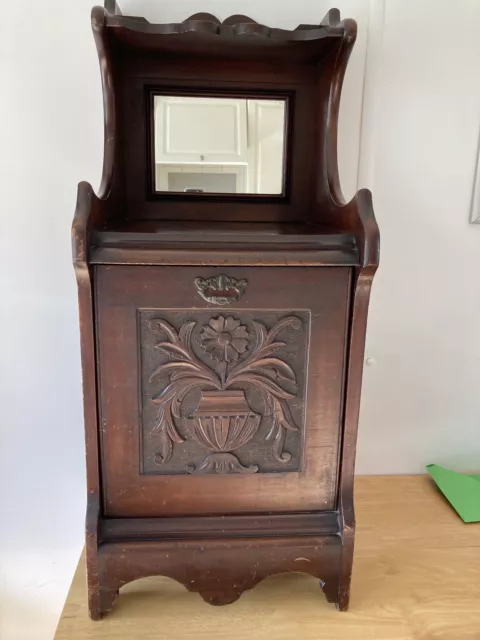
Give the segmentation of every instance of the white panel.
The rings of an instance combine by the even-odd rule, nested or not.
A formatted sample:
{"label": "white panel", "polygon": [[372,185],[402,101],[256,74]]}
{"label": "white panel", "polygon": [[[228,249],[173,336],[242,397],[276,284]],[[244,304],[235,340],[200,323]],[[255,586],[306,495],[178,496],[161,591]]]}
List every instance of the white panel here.
{"label": "white panel", "polygon": [[246,162],[246,99],[202,98],[162,96],[155,96],[155,140],[156,162],[178,162],[185,163],[192,162],[239,163]]}
{"label": "white panel", "polygon": [[204,164],[200,165],[190,164],[174,164],[170,165],[161,163],[156,165],[156,187],[158,191],[174,191],[171,186],[173,184],[180,184],[180,182],[171,179],[169,174],[176,173],[184,173],[189,175],[196,174],[207,174],[207,180],[203,185],[201,179],[195,180],[195,184],[186,180],[179,192],[183,192],[185,188],[204,188],[206,193],[226,192],[223,180],[219,182],[220,187],[218,190],[213,188],[215,182],[210,176],[225,173],[235,177],[228,183],[236,185],[229,193],[246,193],[246,171],[247,167],[244,165],[220,165]]}
{"label": "white panel", "polygon": [[284,138],[285,134],[285,101],[248,100],[248,129],[249,165],[248,169],[249,179],[249,192],[253,193],[274,194],[281,194],[283,189]]}

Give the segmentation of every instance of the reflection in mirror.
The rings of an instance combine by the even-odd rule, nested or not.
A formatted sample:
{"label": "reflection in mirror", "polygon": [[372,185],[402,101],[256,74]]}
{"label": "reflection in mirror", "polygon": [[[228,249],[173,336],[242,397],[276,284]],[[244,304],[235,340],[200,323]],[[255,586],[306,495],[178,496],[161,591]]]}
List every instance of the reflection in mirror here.
{"label": "reflection in mirror", "polygon": [[157,192],[195,193],[256,194],[282,195],[284,191],[285,134],[286,101],[277,99],[194,97],[154,95],[154,118],[155,188]]}

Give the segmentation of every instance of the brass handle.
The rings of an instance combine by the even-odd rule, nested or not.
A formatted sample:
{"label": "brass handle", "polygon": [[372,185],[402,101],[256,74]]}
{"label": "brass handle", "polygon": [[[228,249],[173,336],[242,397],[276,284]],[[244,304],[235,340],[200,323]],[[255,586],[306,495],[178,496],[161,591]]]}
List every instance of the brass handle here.
{"label": "brass handle", "polygon": [[238,301],[245,291],[248,283],[246,279],[239,280],[225,275],[219,275],[206,279],[197,277],[194,282],[196,291],[201,298],[208,302],[223,306]]}

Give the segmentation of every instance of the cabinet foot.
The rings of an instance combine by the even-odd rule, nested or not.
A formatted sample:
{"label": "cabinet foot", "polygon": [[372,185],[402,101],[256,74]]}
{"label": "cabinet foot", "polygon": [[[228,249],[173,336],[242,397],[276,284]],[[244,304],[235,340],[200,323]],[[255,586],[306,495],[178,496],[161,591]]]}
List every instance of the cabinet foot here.
{"label": "cabinet foot", "polygon": [[95,593],[90,593],[89,600],[89,615],[92,620],[97,621],[101,619],[105,615],[111,611],[119,594],[119,589],[98,589]]}

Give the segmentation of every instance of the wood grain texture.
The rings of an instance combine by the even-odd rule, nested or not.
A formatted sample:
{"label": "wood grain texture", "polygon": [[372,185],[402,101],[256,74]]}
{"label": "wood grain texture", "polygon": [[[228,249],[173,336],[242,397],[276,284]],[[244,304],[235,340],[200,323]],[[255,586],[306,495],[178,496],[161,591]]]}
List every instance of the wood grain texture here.
{"label": "wood grain texture", "polygon": [[285,247],[280,251],[272,250],[272,247],[263,247],[259,245],[251,244],[241,251],[238,246],[230,249],[214,247],[205,244],[201,245],[189,245],[188,250],[183,253],[172,247],[161,246],[152,251],[148,248],[136,247],[130,249],[110,247],[91,248],[91,264],[120,264],[169,266],[180,265],[242,265],[249,266],[253,264],[264,266],[354,266],[358,265],[358,253],[352,249],[346,250],[326,249],[320,250],[306,246],[298,248]]}
{"label": "wood grain texture", "polygon": [[[118,16],[108,15],[107,22],[108,26],[140,33],[160,36],[165,35],[180,35],[188,33],[194,33],[201,36],[215,35],[228,39],[241,36],[256,36],[270,39],[279,43],[286,42],[307,42],[337,37],[342,34],[342,27],[339,20],[335,26],[324,19],[319,25],[299,25],[295,30],[289,30],[274,28],[258,23],[254,20],[244,15],[233,15],[221,21],[210,13],[199,13],[191,16],[181,23],[153,24],[144,19],[128,16]],[[145,39],[143,43],[145,47]]]}
{"label": "wood grain texture", "polygon": [[83,401],[87,474],[87,505],[85,529],[88,564],[89,603],[92,610],[100,608],[98,568],[98,533],[100,513],[100,485],[98,432],[97,392],[92,276],[87,260],[91,221],[95,216],[101,203],[87,183],[79,183],[77,204],[72,227],[72,248],[74,269],[77,283],[78,295],[82,374]]}
{"label": "wood grain texture", "polygon": [[158,52],[174,54],[179,52],[208,57],[221,51],[224,56],[251,59],[253,55],[261,53],[265,57],[277,56],[282,53],[297,61],[308,62],[318,61],[324,51],[336,43],[343,34],[343,25],[338,19],[335,25],[326,20],[317,25],[299,25],[295,30],[287,30],[268,26],[242,15],[232,15],[222,22],[211,14],[205,13],[196,14],[179,23],[154,24],[143,18],[132,16],[111,15],[106,9],[106,23],[113,32],[115,38],[131,47],[150,52]]}
{"label": "wood grain texture", "polygon": [[[98,335],[98,360],[103,392],[100,400],[105,515],[119,517],[274,512],[334,509],[336,504],[337,484],[337,462],[340,439],[340,417],[344,371],[345,338],[349,305],[350,270],[342,268],[261,269],[251,268],[228,268],[229,276],[249,282],[241,299],[228,305],[228,313],[252,326],[251,319],[265,319],[269,327],[282,317],[298,313],[304,318],[303,310],[310,309],[310,326],[308,382],[302,382],[307,370],[296,365],[298,353],[291,361],[299,376],[300,388],[306,383],[308,403],[303,433],[305,457],[302,470],[298,472],[298,456],[286,465],[290,472],[246,475],[230,474],[219,482],[214,475],[196,477],[194,483],[189,475],[170,475],[146,473],[154,466],[147,464],[142,473],[139,465],[141,459],[140,442],[144,441],[144,457],[148,457],[150,435],[141,426],[152,424],[158,410],[148,401],[139,406],[139,392],[148,396],[158,392],[156,384],[146,384],[156,359],[147,368],[141,385],[140,355],[146,365],[153,356],[156,340],[154,334],[146,344],[147,326],[139,328],[139,309],[143,309],[140,319],[150,310],[146,319],[167,317],[171,325],[177,314],[185,322],[197,319],[199,325],[219,315],[218,310],[198,295],[195,286],[196,277],[208,278],[222,273],[218,268],[164,267],[161,271],[155,267],[97,267],[96,276]],[[296,433],[290,432],[287,442],[287,450],[295,445]],[[289,329],[293,344],[299,330]],[[300,403],[295,418],[302,425]],[[138,333],[143,343],[139,352]]]}
{"label": "wood grain texture", "polygon": [[323,535],[337,535],[341,532],[337,512],[333,511],[326,511],[318,513],[292,513],[272,515],[254,515],[206,516],[183,518],[112,518],[102,520],[100,534],[102,542],[154,539],[222,539],[237,535],[241,537],[286,537],[298,535],[306,536]]}
{"label": "wood grain texture", "polygon": [[163,575],[176,580],[189,590],[199,594],[205,602],[217,606],[230,604],[270,575],[292,572],[304,572],[314,576],[320,580],[325,594],[330,602],[336,602],[338,594],[342,543],[340,537],[321,535],[268,538],[264,537],[242,539],[235,533],[235,537],[220,539],[141,541],[103,544],[99,547],[100,589],[102,615],[110,612],[121,588],[128,583],[144,577]]}
{"label": "wood grain texture", "polygon": [[480,636],[480,584],[478,569],[480,553],[480,524],[464,525],[427,477],[423,476],[359,477],[356,482],[356,498],[358,519],[351,608],[340,616],[322,597],[314,577],[299,574],[279,575],[264,581],[234,604],[224,608],[211,608],[176,582],[165,578],[147,578],[125,586],[113,612],[99,624],[89,620],[86,599],[84,560],[80,560],[54,640],[167,640],[226,638],[233,640],[265,640],[272,638],[287,640],[297,637],[303,640],[334,639],[341,640],[477,640]]}

